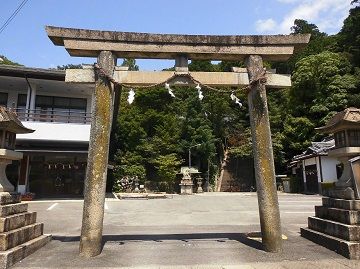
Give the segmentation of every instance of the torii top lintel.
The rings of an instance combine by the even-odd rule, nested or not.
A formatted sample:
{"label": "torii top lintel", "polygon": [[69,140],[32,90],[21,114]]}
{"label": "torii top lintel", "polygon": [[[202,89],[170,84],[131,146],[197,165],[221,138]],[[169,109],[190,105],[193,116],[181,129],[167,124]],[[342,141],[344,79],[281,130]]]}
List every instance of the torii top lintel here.
{"label": "torii top lintel", "polygon": [[166,34],[135,33],[129,32],[104,31],[66,28],[46,26],[46,30],[49,37],[55,45],[64,46],[71,56],[92,57],[97,57],[100,51],[108,50],[113,52],[118,58],[153,59],[174,59],[181,55],[186,55],[189,59],[218,60],[242,60],[249,55],[261,55],[264,60],[277,61],[286,61],[293,53],[303,49],[309,41],[311,34],[283,35],[230,35],[226,36],[214,35],[188,35]]}

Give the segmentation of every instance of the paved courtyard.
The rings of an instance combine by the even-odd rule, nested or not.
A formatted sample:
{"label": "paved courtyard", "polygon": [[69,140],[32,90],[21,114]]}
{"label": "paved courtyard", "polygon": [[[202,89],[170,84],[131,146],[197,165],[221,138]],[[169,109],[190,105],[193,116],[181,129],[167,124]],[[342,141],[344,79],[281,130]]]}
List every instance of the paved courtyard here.
{"label": "paved courtyard", "polygon": [[321,205],[321,197],[314,195],[279,194],[284,244],[284,252],[280,254],[268,253],[261,250],[258,233],[260,229],[256,193],[207,193],[202,195],[185,196],[173,195],[167,199],[145,200],[125,200],[107,199],[105,206],[104,235],[104,248],[102,254],[90,259],[79,258],[78,252],[82,213],[83,200],[43,200],[30,202],[29,211],[38,211],[38,221],[45,223],[45,233],[53,234],[53,240],[46,246],[17,264],[12,268],[117,268],[126,267],[149,268],[315,268],[360,268],[360,262],[350,260],[300,237],[299,228],[307,226],[307,217],[314,214],[314,205]]}

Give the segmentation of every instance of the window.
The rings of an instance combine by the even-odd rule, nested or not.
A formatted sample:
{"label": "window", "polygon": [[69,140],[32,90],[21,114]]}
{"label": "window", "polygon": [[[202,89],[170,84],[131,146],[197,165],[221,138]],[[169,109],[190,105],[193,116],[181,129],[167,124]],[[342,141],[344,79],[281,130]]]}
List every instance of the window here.
{"label": "window", "polygon": [[338,132],[334,134],[335,140],[335,146],[338,147],[342,147],[346,146],[346,144],[345,131],[340,131],[342,132]]}
{"label": "window", "polygon": [[82,122],[86,121],[86,114],[87,100],[83,98],[75,98],[61,97],[45,96],[38,95],[36,98],[36,117],[41,121],[66,122]]}
{"label": "window", "polygon": [[18,94],[17,105],[17,113],[20,120],[25,120],[26,118],[26,109],[27,95],[25,94]]}
{"label": "window", "polygon": [[27,95],[25,94],[18,94],[17,107],[17,108],[21,108],[25,109],[26,107]]}
{"label": "window", "polygon": [[2,106],[7,107],[8,97],[8,93],[4,93],[0,92],[0,106]]}
{"label": "window", "polygon": [[360,130],[350,130],[348,131],[349,137],[349,146],[360,146]]}

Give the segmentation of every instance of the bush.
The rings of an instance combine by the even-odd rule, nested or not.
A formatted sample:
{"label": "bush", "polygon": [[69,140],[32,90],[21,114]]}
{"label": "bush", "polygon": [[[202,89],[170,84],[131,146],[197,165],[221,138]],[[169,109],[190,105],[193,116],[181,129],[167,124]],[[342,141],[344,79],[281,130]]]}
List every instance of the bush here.
{"label": "bush", "polygon": [[128,190],[132,186],[128,186],[128,185],[133,183],[130,182],[127,183],[123,181],[126,178],[130,178],[135,179],[133,178],[138,177],[139,181],[139,183],[144,182],[145,178],[145,170],[144,166],[140,165],[120,165],[115,167],[114,172],[114,178],[113,191],[115,192],[119,192]]}

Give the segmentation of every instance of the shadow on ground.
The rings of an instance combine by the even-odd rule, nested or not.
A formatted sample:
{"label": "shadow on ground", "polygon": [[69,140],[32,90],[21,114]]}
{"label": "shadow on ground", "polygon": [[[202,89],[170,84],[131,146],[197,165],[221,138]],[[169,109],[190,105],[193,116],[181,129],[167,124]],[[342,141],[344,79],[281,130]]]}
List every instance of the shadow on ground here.
{"label": "shadow on ground", "polygon": [[[202,233],[180,234],[147,234],[125,235],[103,235],[103,243],[102,248],[108,242],[116,242],[122,245],[127,242],[134,241],[148,241],[161,242],[169,240],[178,240],[182,241],[187,242],[191,240],[214,240],[220,242],[224,241],[224,239],[229,240],[234,240],[239,242],[243,244],[258,250],[264,250],[261,242],[251,238],[258,238],[261,240],[261,232],[252,232],[250,233]],[[80,241],[80,236],[53,236],[53,240],[57,240],[63,242],[73,242]]]}

